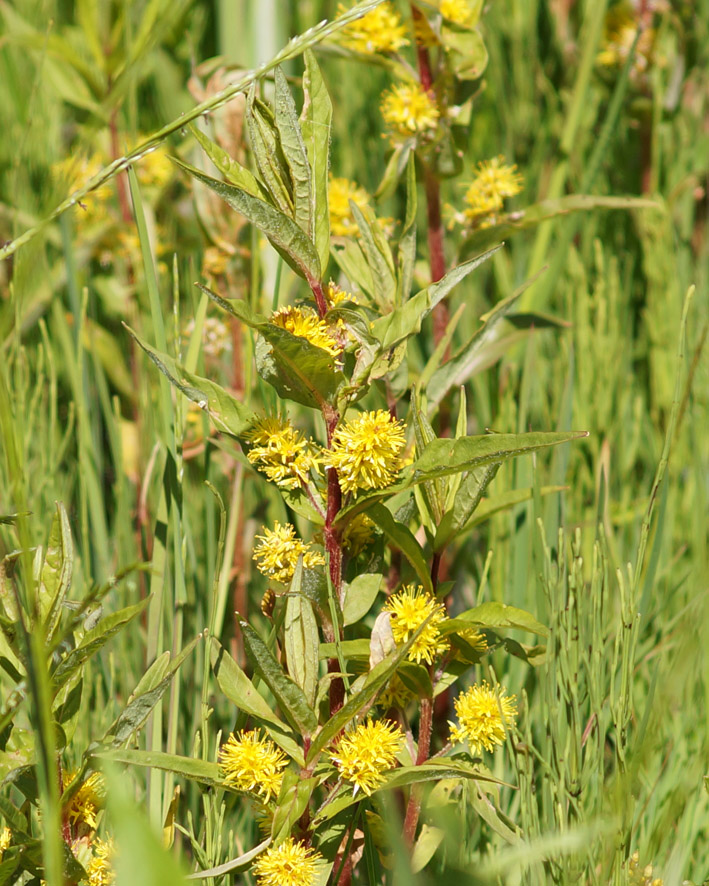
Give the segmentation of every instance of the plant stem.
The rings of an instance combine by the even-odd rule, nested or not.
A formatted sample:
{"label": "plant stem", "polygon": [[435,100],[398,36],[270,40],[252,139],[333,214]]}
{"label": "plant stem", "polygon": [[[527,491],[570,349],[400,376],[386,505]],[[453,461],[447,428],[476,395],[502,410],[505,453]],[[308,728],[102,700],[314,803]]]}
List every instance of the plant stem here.
{"label": "plant stem", "polygon": [[[418,746],[416,765],[421,765],[428,760],[430,752],[432,725],[433,700],[429,698],[423,698],[421,704],[421,708],[419,725]],[[421,791],[419,786],[412,786],[405,818],[403,833],[405,842],[408,846],[412,846],[414,842],[421,808]]]}

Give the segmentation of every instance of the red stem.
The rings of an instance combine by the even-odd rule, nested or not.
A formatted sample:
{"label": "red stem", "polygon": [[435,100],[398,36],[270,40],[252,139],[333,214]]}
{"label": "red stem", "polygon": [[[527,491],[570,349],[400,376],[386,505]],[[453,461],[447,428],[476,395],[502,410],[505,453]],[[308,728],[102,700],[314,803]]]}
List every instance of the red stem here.
{"label": "red stem", "polygon": [[[421,704],[421,709],[419,725],[418,749],[416,765],[421,765],[427,761],[430,754],[433,702],[431,698],[423,698]],[[411,847],[414,843],[421,807],[421,792],[419,786],[412,786],[405,818],[403,833],[405,843]]]}

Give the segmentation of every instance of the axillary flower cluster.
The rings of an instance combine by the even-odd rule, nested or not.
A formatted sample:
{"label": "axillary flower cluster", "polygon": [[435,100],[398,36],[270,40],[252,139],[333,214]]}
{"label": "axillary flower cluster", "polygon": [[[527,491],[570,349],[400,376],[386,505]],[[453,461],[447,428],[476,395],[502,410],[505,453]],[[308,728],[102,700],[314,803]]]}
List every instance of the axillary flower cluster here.
{"label": "axillary flower cluster", "polygon": [[453,213],[452,222],[467,226],[487,227],[495,223],[504,206],[505,199],[516,196],[523,189],[523,178],[514,164],[507,164],[501,155],[478,163],[476,176],[468,186],[464,197],[465,207],[462,212]]}

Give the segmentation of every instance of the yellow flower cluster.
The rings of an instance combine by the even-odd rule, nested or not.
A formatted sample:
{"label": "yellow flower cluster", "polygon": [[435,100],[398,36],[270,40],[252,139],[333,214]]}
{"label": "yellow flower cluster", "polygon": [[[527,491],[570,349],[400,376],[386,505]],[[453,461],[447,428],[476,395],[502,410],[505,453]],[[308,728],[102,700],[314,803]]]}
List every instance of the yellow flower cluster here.
{"label": "yellow flower cluster", "polygon": [[255,549],[253,556],[259,570],[266,576],[278,582],[287,583],[292,579],[299,557],[303,556],[303,563],[305,567],[310,568],[325,564],[324,557],[320,553],[312,551],[309,544],[296,537],[294,527],[290,524],[282,525],[276,520],[273,531],[263,527],[263,535],[255,537],[261,542]]}
{"label": "yellow flower cluster", "polygon": [[316,872],[316,864],[322,857],[318,852],[300,842],[296,842],[291,836],[276,847],[270,847],[257,859],[252,868],[256,876],[258,886],[313,886]]}
{"label": "yellow flower cluster", "polygon": [[351,520],[347,524],[341,535],[341,543],[342,547],[347,554],[351,556],[355,556],[361,552],[365,547],[371,543],[374,538],[375,530],[375,523],[365,514],[361,514],[356,516]]}
{"label": "yellow flower cluster", "polygon": [[11,844],[12,838],[12,833],[9,827],[5,826],[0,832],[0,861],[2,861],[3,853],[8,849]]}
{"label": "yellow flower cluster", "polygon": [[350,205],[350,201],[361,208],[368,205],[370,198],[368,193],[354,182],[346,178],[331,176],[329,180],[328,198],[329,204],[330,227],[332,235],[342,237],[358,234],[358,229],[353,217]]}
{"label": "yellow flower cluster", "polygon": [[381,105],[381,112],[385,122],[390,131],[390,138],[395,144],[415,136],[430,132],[436,128],[440,114],[437,104],[428,92],[423,89],[419,83],[412,81],[394,87],[384,95]]}
{"label": "yellow flower cluster", "polygon": [[238,790],[257,794],[267,803],[272,796],[277,797],[281,786],[283,772],[288,762],[287,758],[270,739],[262,738],[256,730],[239,732],[235,737],[233,733],[219,751],[219,763],[225,777],[225,782]]}
{"label": "yellow flower cluster", "polygon": [[457,726],[449,721],[451,741],[455,743],[467,740],[473,754],[481,754],[483,748],[492,752],[496,746],[505,742],[505,725],[513,725],[517,714],[516,700],[515,696],[506,697],[506,689],[501,689],[498,694],[484,681],[471,687],[456,698],[454,705],[459,722]]}
{"label": "yellow flower cluster", "polygon": [[269,480],[286,489],[294,489],[301,485],[307,486],[311,471],[318,471],[318,459],[310,442],[286,420],[268,417],[258,421],[252,429],[245,434],[245,439],[252,444],[247,456],[248,460],[267,476]]}
{"label": "yellow flower cluster", "polygon": [[390,416],[386,409],[363,413],[339,427],[333,435],[331,449],[323,452],[323,459],[326,466],[337,469],[341,490],[346,493],[355,493],[361,489],[379,489],[387,487],[393,482],[400,467],[399,458],[405,444],[403,424]]}
{"label": "yellow flower cluster", "polygon": [[393,707],[400,708],[404,708],[415,695],[403,682],[397,674],[394,674],[385,688],[380,694],[377,699],[377,705],[386,711]]}
{"label": "yellow flower cluster", "polygon": [[332,356],[337,357],[342,353],[343,347],[331,327],[310,308],[290,306],[277,311],[270,317],[270,322],[298,337],[304,338],[313,345],[324,350]]}
{"label": "yellow flower cluster", "polygon": [[[597,63],[604,66],[619,68],[625,65],[637,33],[638,23],[633,5],[628,2],[622,2],[615,5],[606,15],[604,30],[603,47],[597,56]],[[641,33],[636,46],[632,69],[634,74],[639,74],[647,70],[651,62],[654,47],[655,31],[650,28],[644,28]]]}
{"label": "yellow flower cluster", "polygon": [[466,27],[471,27],[476,24],[482,4],[469,0],[440,0],[440,12],[443,17],[456,24]]}
{"label": "yellow flower cluster", "polygon": [[523,188],[523,178],[517,171],[516,165],[505,164],[502,156],[478,163],[478,172],[475,178],[468,187],[465,196],[466,207],[463,213],[463,218],[457,220],[474,224],[484,217],[488,221],[503,208],[504,198],[516,196]]}
{"label": "yellow flower cluster", "polygon": [[636,850],[629,859],[628,868],[628,886],[664,886],[664,882],[662,878],[658,878],[654,876],[654,869],[652,863],[640,868],[639,857],[639,852]]}
{"label": "yellow flower cluster", "polygon": [[367,796],[383,783],[387,771],[393,768],[396,761],[396,756],[403,744],[404,737],[399,725],[389,722],[369,720],[343,736],[330,756],[337,766],[342,779],[353,784],[355,795],[360,788]]}
{"label": "yellow flower cluster", "polygon": [[404,587],[395,595],[389,598],[384,608],[391,613],[390,620],[392,634],[397,645],[404,645],[426,621],[426,625],[411,646],[407,655],[408,659],[419,663],[423,661],[430,665],[435,658],[449,649],[449,642],[440,635],[440,626],[446,617],[446,611],[442,603],[420,586],[409,585]]}
{"label": "yellow flower cluster", "polygon": [[480,631],[473,627],[456,630],[456,634],[465,641],[478,652],[484,652],[487,648],[487,639]]}
{"label": "yellow flower cluster", "polygon": [[331,280],[326,290],[326,295],[329,307],[334,307],[348,302],[357,304],[357,297],[352,293],[343,289],[333,282]]}
{"label": "yellow flower cluster", "polygon": [[[98,812],[104,807],[106,792],[103,776],[99,772],[95,772],[83,782],[70,800],[64,814],[71,824],[75,827],[84,824],[94,831],[98,823],[97,818]],[[76,775],[71,775],[67,780],[67,784],[71,783]]]}
{"label": "yellow flower cluster", "polygon": [[92,846],[94,854],[92,858],[86,867],[89,886],[112,886],[116,880],[116,874],[113,868],[113,863],[115,856],[115,848],[112,840],[103,841],[97,838],[93,841]]}
{"label": "yellow flower cluster", "polygon": [[[406,28],[401,19],[400,15],[391,2],[385,2],[357,20],[348,25],[343,29],[340,41],[345,47],[364,54],[395,52],[409,42],[406,36]],[[338,14],[342,15],[347,10],[342,3],[338,5]]]}

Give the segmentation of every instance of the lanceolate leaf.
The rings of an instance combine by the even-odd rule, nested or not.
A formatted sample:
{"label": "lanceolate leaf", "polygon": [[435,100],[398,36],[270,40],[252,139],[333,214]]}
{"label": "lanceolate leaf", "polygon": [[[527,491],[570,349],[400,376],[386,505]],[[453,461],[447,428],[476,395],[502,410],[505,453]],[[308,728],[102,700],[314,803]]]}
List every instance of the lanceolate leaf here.
{"label": "lanceolate leaf", "polygon": [[153,768],[172,773],[180,777],[196,781],[211,787],[225,787],[224,782],[217,763],[203,760],[198,758],[184,757],[161,752],[127,749],[95,750],[90,756],[97,758],[114,762]]}
{"label": "lanceolate leaf", "polygon": [[394,304],[396,293],[396,281],[393,258],[387,241],[382,232],[378,221],[371,210],[357,206],[354,202],[350,201],[351,210],[360,232],[360,240],[371,274],[374,290],[373,295],[382,308],[386,309]]}
{"label": "lanceolate leaf", "polygon": [[495,463],[470,471],[464,479],[455,496],[453,507],[445,513],[438,527],[433,546],[434,551],[439,551],[444,549],[451,539],[457,535],[470,518],[478,506],[485,491],[499,469],[500,463]]}
{"label": "lanceolate leaf", "polygon": [[190,129],[192,133],[212,162],[227,180],[252,195],[262,199],[266,198],[265,192],[262,186],[251,172],[229,156],[229,154],[216,143],[209,139],[198,127],[193,125]]}
{"label": "lanceolate leaf", "polygon": [[270,108],[256,100],[253,86],[249,93],[246,116],[246,125],[253,155],[271,199],[281,212],[289,218],[293,217],[293,203],[290,178]]}
{"label": "lanceolate leaf", "polygon": [[416,539],[407,526],[396,521],[390,511],[380,502],[368,509],[368,515],[385,533],[394,547],[402,552],[412,565],[424,589],[431,593],[433,589],[429,569],[422,549]]}
{"label": "lanceolate leaf", "polygon": [[304,735],[311,735],[317,728],[317,719],[303,691],[285,672],[256,631],[243,620],[240,624],[247,654],[258,672],[273,693],[283,714],[295,729]]}
{"label": "lanceolate leaf", "polygon": [[175,163],[186,172],[210,188],[234,209],[243,215],[265,234],[294,270],[307,279],[319,280],[321,275],[320,261],[315,246],[293,220],[270,204],[236,186],[212,177],[176,158]]}
{"label": "lanceolate leaf", "polygon": [[251,410],[216,383],[189,372],[173,358],[156,350],[141,340],[133,330],[126,326],[128,331],[155,364],[178,390],[207,412],[218,430],[238,437],[251,427],[256,417]]}
{"label": "lanceolate leaf", "polygon": [[451,292],[453,288],[502,247],[498,246],[469,261],[454,268],[439,281],[419,292],[397,309],[375,321],[372,332],[381,343],[382,349],[386,350],[420,331],[422,321],[433,309],[441,301]]}
{"label": "lanceolate leaf", "polygon": [[103,647],[109,640],[142,612],[150,601],[149,596],[137,604],[120,610],[101,619],[96,627],[85,635],[77,646],[67,654],[57,667],[52,676],[53,688],[56,693],[80,666]]}
{"label": "lanceolate leaf", "polygon": [[412,485],[429,478],[445,476],[496,462],[588,436],[588,431],[579,432],[546,432],[519,434],[496,434],[464,437],[457,439],[438,439],[430,443],[411,468]]}
{"label": "lanceolate leaf", "polygon": [[295,104],[285,77],[279,67],[275,69],[275,122],[280,138],[280,143],[289,169],[293,192],[295,215],[295,221],[310,239],[314,241],[311,170],[306,149],[298,119]]}
{"label": "lanceolate leaf", "polygon": [[39,597],[40,615],[44,624],[44,629],[47,640],[51,639],[61,616],[62,606],[71,582],[73,567],[73,547],[68,517],[63,504],[57,503],[57,510],[52,522],[49,539],[42,567],[39,585]]}
{"label": "lanceolate leaf", "polygon": [[326,269],[329,258],[330,240],[328,196],[329,148],[332,113],[332,104],[314,54],[310,49],[304,53],[305,68],[303,79],[304,103],[300,119],[301,129],[307,152],[312,176],[311,196],[314,227],[314,238],[322,271]]}
{"label": "lanceolate leaf", "polygon": [[251,681],[225,649],[221,645],[216,638],[212,638],[212,650],[211,654],[212,666],[220,689],[235,706],[260,722],[269,733],[272,739],[299,765],[304,765],[303,751],[298,744],[294,733],[274,712],[269,704],[256,689]]}
{"label": "lanceolate leaf", "polygon": [[314,705],[319,673],[318,655],[319,641],[318,627],[311,602],[301,591],[303,570],[302,559],[300,557],[291,583],[286,604],[284,635],[288,669],[290,676],[302,689],[310,706]]}
{"label": "lanceolate leaf", "polygon": [[532,632],[542,636],[548,636],[549,632],[546,626],[539,622],[533,615],[526,611],[500,602],[487,602],[462,613],[447,622],[443,630],[447,633],[449,629],[458,630],[464,626],[472,624],[478,626],[494,628],[517,628]]}

